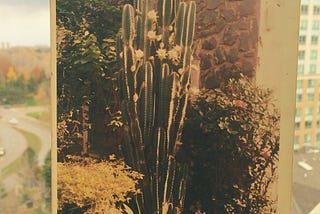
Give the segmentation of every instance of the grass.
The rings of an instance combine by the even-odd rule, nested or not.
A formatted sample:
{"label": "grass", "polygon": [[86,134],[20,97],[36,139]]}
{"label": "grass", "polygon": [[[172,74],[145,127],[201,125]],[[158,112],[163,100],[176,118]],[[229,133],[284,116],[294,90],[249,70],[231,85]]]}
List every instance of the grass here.
{"label": "grass", "polygon": [[32,155],[34,155],[34,157],[37,157],[39,152],[40,152],[41,146],[41,142],[39,138],[35,135],[33,133],[29,132],[16,128],[15,129],[22,134],[25,138],[27,142],[27,148],[23,153],[21,156],[4,168],[1,172],[1,173],[0,177],[3,178],[13,173],[18,171],[20,169],[26,164],[27,164],[26,159],[27,161],[29,156],[30,158],[30,152],[32,149]]}
{"label": "grass", "polygon": [[48,111],[44,111],[42,112],[33,112],[27,113],[27,117],[28,116],[41,121],[47,123],[51,122],[50,121],[50,113]]}

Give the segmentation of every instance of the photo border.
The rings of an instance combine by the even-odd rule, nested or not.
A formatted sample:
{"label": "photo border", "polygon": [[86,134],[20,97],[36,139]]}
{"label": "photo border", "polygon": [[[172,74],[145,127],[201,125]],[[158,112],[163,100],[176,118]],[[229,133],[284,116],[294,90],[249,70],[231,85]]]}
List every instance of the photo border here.
{"label": "photo border", "polygon": [[[257,83],[273,89],[279,105],[281,113],[280,128],[279,176],[277,187],[278,187],[278,194],[277,213],[290,213],[291,209],[292,177],[293,146],[294,138],[295,93],[296,89],[297,66],[300,5],[300,0],[260,0],[259,40],[258,55],[259,60],[256,75]],[[51,123],[51,136],[52,144],[51,148],[52,184],[52,203],[51,207],[52,213],[57,213],[57,133],[57,109],[57,105],[56,59],[56,0],[51,0],[50,3],[51,54],[51,114],[52,118]]]}

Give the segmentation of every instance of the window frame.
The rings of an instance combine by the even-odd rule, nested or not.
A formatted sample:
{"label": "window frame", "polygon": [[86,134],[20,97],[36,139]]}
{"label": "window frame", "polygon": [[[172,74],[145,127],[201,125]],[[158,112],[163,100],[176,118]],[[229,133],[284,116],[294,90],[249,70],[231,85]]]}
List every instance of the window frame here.
{"label": "window frame", "polygon": [[311,50],[310,53],[310,60],[317,60],[318,56],[318,51],[316,50]]}
{"label": "window frame", "polygon": [[300,10],[302,15],[307,15],[309,11],[309,6],[307,5],[301,5],[301,6]]}
{"label": "window frame", "polygon": [[299,44],[301,45],[305,45],[306,43],[306,36],[305,35],[301,35],[300,37],[299,35]]}
{"label": "window frame", "polygon": [[318,36],[316,35],[312,35],[311,38],[311,44],[313,45],[317,45],[318,43]]}

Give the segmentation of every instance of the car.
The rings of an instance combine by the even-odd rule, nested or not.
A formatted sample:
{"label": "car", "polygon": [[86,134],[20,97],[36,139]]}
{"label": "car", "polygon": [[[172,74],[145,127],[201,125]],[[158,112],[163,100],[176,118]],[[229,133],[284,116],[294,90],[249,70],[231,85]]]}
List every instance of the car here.
{"label": "car", "polygon": [[4,156],[5,154],[5,149],[2,147],[0,147],[0,156]]}
{"label": "car", "polygon": [[18,124],[18,120],[15,118],[11,118],[9,121],[9,123],[13,125],[17,125]]}

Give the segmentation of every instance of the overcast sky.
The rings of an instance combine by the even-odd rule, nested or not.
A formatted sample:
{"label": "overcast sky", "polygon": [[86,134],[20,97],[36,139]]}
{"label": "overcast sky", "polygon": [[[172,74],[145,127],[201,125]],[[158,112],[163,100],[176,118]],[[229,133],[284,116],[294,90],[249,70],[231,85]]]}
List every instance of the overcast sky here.
{"label": "overcast sky", "polygon": [[49,0],[0,0],[0,44],[4,42],[6,43],[10,43],[10,46],[26,46],[43,45],[50,46],[50,5]]}

